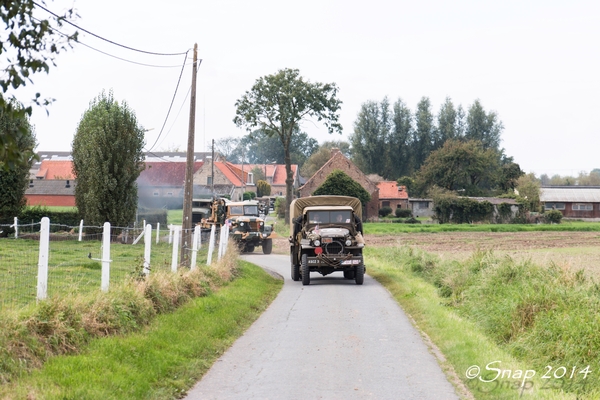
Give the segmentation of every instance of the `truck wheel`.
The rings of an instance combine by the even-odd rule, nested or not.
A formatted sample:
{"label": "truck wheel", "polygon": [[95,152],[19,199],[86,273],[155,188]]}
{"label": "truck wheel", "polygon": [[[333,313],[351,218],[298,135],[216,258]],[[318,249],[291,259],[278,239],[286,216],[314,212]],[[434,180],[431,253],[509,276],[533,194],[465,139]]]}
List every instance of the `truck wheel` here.
{"label": "truck wheel", "polygon": [[302,274],[302,284],[305,285],[309,285],[310,283],[310,271],[307,258],[307,254],[302,254],[301,270]]}
{"label": "truck wheel", "polygon": [[262,249],[264,254],[271,254],[272,250],[272,239],[266,239],[263,243],[262,245]]}
{"label": "truck wheel", "polygon": [[346,279],[355,279],[355,271],[351,270],[353,271],[343,271],[344,277]]}
{"label": "truck wheel", "polygon": [[364,280],[364,271],[365,271],[363,262],[360,264],[356,266],[355,275],[355,281],[357,285],[362,285]]}
{"label": "truck wheel", "polygon": [[300,279],[300,267],[298,264],[294,264],[292,261],[291,266],[291,277],[293,281],[299,281]]}

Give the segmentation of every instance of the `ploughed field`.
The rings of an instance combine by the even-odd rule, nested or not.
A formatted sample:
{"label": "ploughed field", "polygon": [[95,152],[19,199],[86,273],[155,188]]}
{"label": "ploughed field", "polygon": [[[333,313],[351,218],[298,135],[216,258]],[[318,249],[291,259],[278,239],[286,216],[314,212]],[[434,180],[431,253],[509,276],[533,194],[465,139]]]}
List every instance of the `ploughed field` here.
{"label": "ploughed field", "polygon": [[[364,235],[367,246],[385,247],[390,246],[408,246],[420,249],[438,255],[444,259],[457,260],[465,260],[476,250],[493,251],[495,255],[507,255],[516,260],[529,259],[535,263],[543,266],[548,265],[552,262],[564,268],[569,268],[575,270],[584,269],[589,276],[600,278],[600,232],[447,232],[425,233],[399,233],[391,235]],[[273,253],[284,254],[289,253],[289,244],[287,238],[278,237],[274,239]]]}

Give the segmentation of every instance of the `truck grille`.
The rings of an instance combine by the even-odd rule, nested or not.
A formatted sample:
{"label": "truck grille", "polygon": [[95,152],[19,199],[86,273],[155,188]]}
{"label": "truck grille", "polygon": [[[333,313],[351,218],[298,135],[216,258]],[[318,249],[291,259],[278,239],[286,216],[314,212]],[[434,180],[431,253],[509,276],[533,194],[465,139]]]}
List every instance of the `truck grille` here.
{"label": "truck grille", "polygon": [[342,254],[344,249],[344,245],[340,242],[334,241],[333,242],[325,244],[325,253],[329,255]]}

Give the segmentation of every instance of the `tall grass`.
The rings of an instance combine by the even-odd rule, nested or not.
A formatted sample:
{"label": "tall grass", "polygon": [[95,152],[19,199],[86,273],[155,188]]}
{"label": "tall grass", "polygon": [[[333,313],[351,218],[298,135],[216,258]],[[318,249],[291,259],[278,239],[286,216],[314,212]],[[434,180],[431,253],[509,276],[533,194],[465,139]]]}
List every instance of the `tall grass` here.
{"label": "tall grass", "polygon": [[[597,312],[600,302],[600,287],[594,282],[586,278],[582,271],[572,271],[553,264],[546,266],[535,265],[529,261],[517,262],[508,257],[497,257],[491,252],[476,251],[467,261],[461,263],[442,261],[435,256],[408,248],[370,250],[367,254],[385,265],[387,269],[376,267],[374,273],[380,279],[393,275],[419,277],[435,288],[439,302],[450,312],[468,321],[497,346],[523,365],[537,372],[538,378],[548,372],[552,380],[541,381],[538,386],[551,382],[554,392],[572,393],[585,398],[600,398],[600,381],[596,370],[598,357],[600,353],[600,317]],[[465,363],[456,361],[457,369],[464,371]],[[461,332],[455,332],[456,340],[460,340]],[[557,379],[563,372],[567,375],[561,379]],[[594,371],[585,375],[586,370]],[[465,357],[459,356],[455,360]]]}
{"label": "tall grass", "polygon": [[[280,290],[282,282],[273,278],[257,267],[242,261],[235,271],[237,278],[220,289],[205,296],[193,299],[173,312],[156,316],[149,325],[127,335],[118,335],[92,340],[81,354],[50,358],[44,366],[23,377],[13,384],[0,386],[0,397],[38,399],[150,399],[179,398],[196,383],[214,362],[249,325],[259,316]],[[213,273],[227,275],[226,268]]]}
{"label": "tall grass", "polygon": [[164,272],[155,272],[146,277],[134,275],[120,284],[115,286],[107,293],[97,291],[70,296],[55,296],[50,299],[20,310],[0,313],[0,382],[7,382],[23,376],[33,369],[38,368],[53,356],[67,354],[76,354],[94,338],[137,331],[147,324],[157,315],[171,312],[192,299],[213,292],[227,283],[235,276],[237,269],[237,258],[235,250],[232,246],[223,258],[210,267],[204,267],[194,271],[185,270],[178,273]]}

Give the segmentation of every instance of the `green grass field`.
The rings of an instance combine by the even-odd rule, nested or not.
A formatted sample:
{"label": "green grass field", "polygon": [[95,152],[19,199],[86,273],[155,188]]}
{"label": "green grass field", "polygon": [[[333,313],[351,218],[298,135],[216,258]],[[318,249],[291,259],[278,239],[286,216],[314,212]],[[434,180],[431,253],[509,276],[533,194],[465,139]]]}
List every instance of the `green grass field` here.
{"label": "green grass field", "polygon": [[[74,237],[72,240],[50,241],[48,284],[48,296],[66,296],[99,290],[101,282],[101,267],[102,243],[98,239],[79,242]],[[0,309],[20,307],[35,302],[37,293],[39,241],[28,239],[16,239],[6,238],[0,240]],[[112,243],[111,248],[110,283],[115,284],[141,272],[145,248],[142,239],[137,245]],[[163,240],[158,245],[153,241],[151,249],[150,264],[151,272],[170,270],[173,251],[172,245]],[[207,246],[203,246],[197,255],[197,264],[206,263],[207,253]]]}

